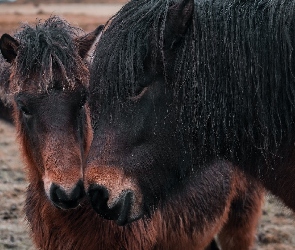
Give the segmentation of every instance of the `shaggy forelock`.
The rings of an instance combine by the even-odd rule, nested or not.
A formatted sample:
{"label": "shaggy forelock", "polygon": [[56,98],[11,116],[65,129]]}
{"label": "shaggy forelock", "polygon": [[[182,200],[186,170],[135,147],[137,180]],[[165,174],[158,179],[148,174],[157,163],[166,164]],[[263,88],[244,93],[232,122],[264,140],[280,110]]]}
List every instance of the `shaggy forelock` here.
{"label": "shaggy forelock", "polygon": [[[12,78],[14,84],[21,90],[30,86],[24,86],[27,84],[35,84],[40,91],[46,91],[54,86],[54,79],[58,69],[60,76],[59,78],[62,88],[74,88],[77,81],[84,84],[88,83],[88,73],[84,64],[78,53],[77,45],[75,44],[74,39],[81,33],[80,29],[73,27],[68,23],[57,16],[53,16],[44,22],[39,21],[35,27],[25,24],[24,24],[19,32],[15,34],[15,37],[20,43],[16,60],[12,70],[13,77]],[[28,79],[34,79],[34,81],[28,81]]]}
{"label": "shaggy forelock", "polygon": [[[99,76],[99,83],[93,86],[92,91],[108,97],[125,97],[133,91],[139,81],[143,81],[144,71],[144,61],[148,53],[149,45],[150,40],[158,37],[159,27],[163,26],[163,19],[168,8],[169,1],[147,0],[142,1],[132,1],[126,4],[111,20],[100,40],[95,55],[92,70],[92,77]],[[151,53],[157,53],[152,50]]]}

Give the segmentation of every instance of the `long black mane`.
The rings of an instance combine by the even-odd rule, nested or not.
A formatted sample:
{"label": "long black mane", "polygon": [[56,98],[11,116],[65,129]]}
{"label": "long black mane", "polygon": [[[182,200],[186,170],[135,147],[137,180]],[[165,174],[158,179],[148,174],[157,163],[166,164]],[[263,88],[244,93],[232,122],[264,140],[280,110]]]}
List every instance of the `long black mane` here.
{"label": "long black mane", "polygon": [[[119,97],[125,97],[135,89],[138,82],[146,83],[145,60],[149,54],[163,54],[163,69],[173,66],[172,70],[174,77],[166,83],[168,87],[173,89],[177,98],[181,97],[178,107],[180,125],[185,120],[187,130],[193,137],[195,146],[203,156],[210,154],[226,156],[241,161],[257,153],[264,155],[265,159],[272,155],[276,155],[282,143],[293,140],[295,105],[294,56],[294,18],[295,2],[291,0],[195,0],[193,20],[177,50],[175,63],[165,60],[163,37],[168,8],[177,1],[169,0],[134,0],[125,5],[112,20],[102,36],[97,49],[92,69],[92,82],[91,91],[98,95],[95,101],[99,104],[99,95],[109,97],[108,103]],[[156,46],[151,46],[151,41],[156,41]]]}
{"label": "long black mane", "polygon": [[[163,24],[163,14],[167,10],[169,1],[162,1],[153,0],[149,1],[132,1],[128,3],[110,20],[110,24],[106,25],[107,29],[99,42],[99,48],[94,56],[93,69],[93,76],[100,75],[101,83],[96,85],[94,91],[110,97],[125,97],[136,89],[136,83],[141,79],[144,74],[144,61],[147,55],[149,48],[149,38],[152,36],[158,36],[158,30]],[[103,88],[99,84],[105,84]]]}
{"label": "long black mane", "polygon": [[[16,90],[17,91],[24,88],[27,83],[29,78],[35,78],[34,82],[30,81],[30,84],[35,84],[38,90],[42,92],[46,91],[54,86],[56,78],[59,77],[61,85],[59,88],[73,88],[78,81],[82,84],[88,84],[88,73],[84,63],[80,57],[74,40],[81,32],[81,30],[72,26],[64,20],[56,16],[54,16],[43,22],[39,21],[34,27],[27,24],[23,25],[20,31],[15,34],[15,38],[19,41],[20,45],[18,49],[18,54],[12,69],[13,79],[12,83]],[[57,77],[57,69],[59,73]]]}

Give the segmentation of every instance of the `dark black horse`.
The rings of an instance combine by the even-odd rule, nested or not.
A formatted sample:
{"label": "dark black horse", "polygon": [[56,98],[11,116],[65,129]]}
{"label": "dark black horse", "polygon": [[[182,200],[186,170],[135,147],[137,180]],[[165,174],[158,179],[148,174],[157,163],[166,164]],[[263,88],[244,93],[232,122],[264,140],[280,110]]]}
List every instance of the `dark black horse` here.
{"label": "dark black horse", "polygon": [[[233,209],[228,223],[232,226],[225,227],[225,231],[235,239],[233,232],[239,232],[241,238],[230,246],[224,243],[222,247],[237,249],[243,245],[247,250],[247,244],[243,238],[250,230],[245,230],[246,220],[242,219],[237,224],[235,214],[242,218],[256,216],[260,206],[260,188],[239,172],[234,166],[239,165],[257,177],[259,171],[271,168],[269,164],[275,160],[272,145],[271,130],[268,135],[269,140],[259,134],[264,124],[271,125],[250,109],[257,111],[266,108],[258,106],[261,98],[270,103],[264,96],[255,96],[258,90],[254,87],[264,81],[256,71],[261,69],[251,64],[254,59],[261,60],[257,46],[261,37],[259,33],[269,37],[267,16],[273,13],[267,4],[261,9],[256,2],[249,3],[228,1],[164,1],[140,0],[127,3],[109,23],[98,44],[91,70],[90,87],[90,106],[94,136],[84,174],[84,183],[95,210],[102,216],[123,225],[141,218],[147,218],[166,204],[174,204],[176,224],[183,223],[187,237],[196,238],[202,234],[194,235],[199,230],[204,233],[217,221],[219,226],[226,221],[220,222],[221,211],[225,211],[229,203]],[[172,202],[189,190],[197,190],[198,195],[192,195],[190,203]],[[245,188],[236,196],[230,195],[239,185],[233,184],[239,177]],[[186,209],[192,212],[191,216],[187,217]],[[274,25],[272,32],[280,29]],[[171,239],[172,244],[178,245]],[[254,78],[260,79],[257,83]]]}

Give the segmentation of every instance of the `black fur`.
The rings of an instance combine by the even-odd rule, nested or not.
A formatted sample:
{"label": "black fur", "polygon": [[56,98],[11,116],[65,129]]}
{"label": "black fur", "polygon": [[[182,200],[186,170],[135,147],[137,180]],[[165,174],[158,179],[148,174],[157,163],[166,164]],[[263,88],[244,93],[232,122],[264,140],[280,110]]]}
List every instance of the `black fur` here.
{"label": "black fur", "polygon": [[[226,158],[245,167],[254,164],[258,166],[276,160],[280,146],[293,142],[295,93],[293,57],[294,17],[294,1],[279,1],[261,0],[243,1],[237,0],[195,1],[193,15],[181,42],[176,41],[173,50],[175,60],[171,61],[166,51],[164,38],[168,9],[175,1],[167,0],[163,1],[141,0],[128,2],[113,19],[101,39],[99,48],[109,48],[97,50],[92,71],[92,82],[91,91],[97,94],[97,98],[92,99],[96,107],[121,100],[135,93],[139,85],[149,85],[151,72],[156,73],[164,71],[167,87],[173,89],[180,123],[186,124],[185,132],[195,139],[192,146],[198,153],[201,163],[210,159],[212,155]],[[102,102],[100,96],[108,96],[108,102]],[[150,58],[148,71],[146,64],[148,58]],[[159,70],[159,61],[163,63]]]}
{"label": "black fur", "polygon": [[[233,98],[227,91],[227,84],[220,72],[220,79],[208,70],[215,72],[215,66],[221,67],[229,65],[221,61],[212,61],[212,70],[207,58],[214,53],[215,45],[203,52],[204,47],[216,41],[216,47],[224,41],[224,37],[211,41],[210,30],[198,30],[199,25],[209,25],[211,21],[215,25],[214,16],[207,14],[208,8],[204,5],[199,12],[197,5],[216,4],[216,1],[199,2],[190,0],[180,1],[171,1],[135,0],[128,3],[109,22],[97,46],[90,76],[90,99],[89,104],[92,116],[93,138],[84,172],[84,179],[88,195],[96,212],[106,219],[114,220],[121,226],[141,218],[147,219],[159,211],[167,212],[162,207],[168,206],[175,215],[170,221],[176,225],[186,220],[185,233],[193,238],[193,230],[204,232],[210,227],[207,223],[218,221],[221,217],[221,211],[227,211],[226,206],[232,203],[239,204],[232,209],[245,214],[242,224],[237,230],[229,230],[221,235],[230,236],[233,250],[240,244],[235,236],[236,232],[246,238],[242,244],[246,247],[252,245],[254,230],[260,209],[262,192],[258,185],[254,189],[258,195],[250,189],[251,181],[229,164],[226,158],[238,162],[242,160],[236,152],[244,150],[231,142],[236,141],[234,129],[244,131],[244,127],[232,127],[232,122],[226,112],[232,113],[231,106],[228,111],[218,103],[225,98]],[[190,195],[197,191],[197,196],[191,196],[192,201],[175,203],[174,195],[180,192]],[[188,220],[176,210],[188,208],[191,213]],[[237,218],[231,216],[225,228],[236,229],[234,223],[229,222]],[[233,169],[238,182],[233,185],[229,174]],[[224,84],[224,93],[213,92],[215,87]],[[246,199],[252,204],[249,210],[242,207]],[[243,182],[243,188],[237,192],[236,188]],[[251,226],[247,228],[245,220],[251,221]],[[193,222],[194,217],[201,220],[197,223]],[[223,51],[218,51],[225,59],[229,55],[222,55]],[[201,15],[209,15],[208,20]],[[256,146],[252,142],[250,150]],[[217,247],[213,242],[209,247]],[[223,249],[229,249],[225,244]]]}

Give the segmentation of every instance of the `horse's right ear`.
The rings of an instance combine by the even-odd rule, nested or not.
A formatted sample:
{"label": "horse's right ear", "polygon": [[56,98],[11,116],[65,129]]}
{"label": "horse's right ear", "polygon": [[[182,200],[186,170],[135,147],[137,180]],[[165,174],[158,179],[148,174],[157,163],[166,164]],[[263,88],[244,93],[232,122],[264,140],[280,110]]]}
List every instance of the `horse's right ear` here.
{"label": "horse's right ear", "polygon": [[19,46],[19,42],[8,34],[3,34],[0,39],[0,49],[3,56],[9,63],[13,62],[17,55],[17,51]]}
{"label": "horse's right ear", "polygon": [[169,7],[166,20],[166,25],[164,33],[164,45],[166,49],[172,49],[175,44],[183,37],[186,32],[191,20],[192,20],[194,9],[194,0],[183,0]]}
{"label": "horse's right ear", "polygon": [[93,46],[94,44],[95,46],[95,42],[100,35],[104,28],[104,25],[99,25],[94,31],[76,39],[75,41],[78,46],[79,54],[83,60],[87,55],[87,54]]}

